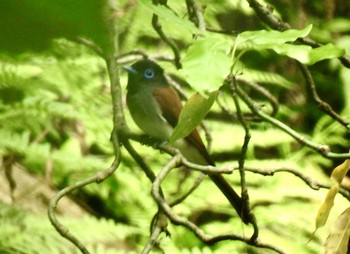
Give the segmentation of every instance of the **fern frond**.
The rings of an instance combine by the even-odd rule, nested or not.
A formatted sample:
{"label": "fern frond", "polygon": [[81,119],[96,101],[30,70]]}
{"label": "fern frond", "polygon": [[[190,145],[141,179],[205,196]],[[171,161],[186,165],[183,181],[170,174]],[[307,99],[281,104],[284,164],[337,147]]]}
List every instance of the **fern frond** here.
{"label": "fern frond", "polygon": [[257,83],[268,84],[274,85],[282,88],[289,89],[293,86],[293,82],[287,79],[283,76],[276,73],[261,71],[250,69],[245,69],[242,74],[243,78],[248,79],[246,80],[251,80]]}

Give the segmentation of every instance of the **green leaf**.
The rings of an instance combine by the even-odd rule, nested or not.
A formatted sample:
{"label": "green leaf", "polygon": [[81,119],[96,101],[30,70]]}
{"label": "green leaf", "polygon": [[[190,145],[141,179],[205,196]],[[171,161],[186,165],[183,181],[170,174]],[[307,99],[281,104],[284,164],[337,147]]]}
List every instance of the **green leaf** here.
{"label": "green leaf", "polygon": [[193,89],[202,94],[209,91],[214,91],[221,87],[226,77],[229,73],[232,62],[228,54],[230,47],[230,41],[219,39],[211,37],[211,38],[200,39],[190,46],[182,62],[183,67],[182,71],[184,74],[187,81]]}
{"label": "green leaf", "polygon": [[334,223],[331,229],[330,233],[325,242],[325,252],[326,254],[337,253],[341,254],[342,253],[348,253],[348,243],[350,235],[350,208],[347,208],[337,219]]}
{"label": "green leaf", "polygon": [[273,30],[271,31],[264,30],[254,31],[247,31],[239,34],[236,40],[236,43],[239,44],[246,42],[248,42],[254,46],[257,45],[265,45],[267,48],[272,45],[281,44],[294,41],[299,38],[307,36],[310,32],[312,28],[312,25],[310,25],[301,30],[291,29],[282,32]]}
{"label": "green leaf", "polygon": [[304,45],[294,45],[287,42],[292,42],[299,38],[307,36],[310,32],[312,28],[312,24],[301,30],[290,29],[282,32],[276,31],[268,31],[264,30],[256,31],[249,31],[239,34],[236,40],[237,46],[241,46],[246,50],[252,49],[257,50],[264,50],[271,49],[280,55],[284,55],[297,60],[301,63],[311,65],[322,60],[341,56],[345,54],[345,50],[339,48],[332,44],[328,44],[314,49],[310,46]]}
{"label": "green leaf", "polygon": [[196,27],[193,23],[188,20],[183,19],[179,17],[170,9],[163,5],[154,5],[151,0],[138,0],[139,5],[140,4],[151,11],[155,14],[167,21],[171,22],[171,23],[187,29],[192,33],[197,34],[204,34],[205,32]]}
{"label": "green leaf", "polygon": [[[311,65],[322,60],[341,56],[345,54],[345,50],[339,48],[332,44],[328,44],[314,49],[312,47],[304,45],[283,44],[281,45],[274,45],[269,48],[281,55],[285,55],[294,59],[295,59],[304,64]],[[258,46],[257,49],[261,49]]]}
{"label": "green leaf", "polygon": [[293,85],[293,83],[289,80],[283,76],[276,73],[267,72],[265,71],[261,71],[250,69],[244,69],[242,73],[242,77],[248,80],[250,80],[260,84],[264,83],[284,88],[290,89]]}
{"label": "green leaf", "polygon": [[[310,62],[310,60],[309,55],[312,50],[311,46],[301,45],[285,44],[281,44],[283,45],[274,45],[270,46],[270,49],[276,52],[276,53],[280,55],[284,55],[297,60],[300,62],[305,64]],[[260,47],[256,48],[260,50]],[[266,47],[262,48],[266,50]]]}
{"label": "green leaf", "polygon": [[217,92],[211,92],[207,98],[204,97],[198,93],[193,94],[188,100],[184,106],[181,112],[178,123],[169,139],[169,143],[173,143],[177,140],[185,137],[189,135],[201,122],[208,112],[212,106],[216,98]]}
{"label": "green leaf", "polygon": [[324,29],[333,33],[344,33],[350,31],[350,20],[346,18],[337,18],[335,16],[333,20],[329,20],[325,25]]}
{"label": "green leaf", "polygon": [[346,53],[344,49],[339,48],[334,45],[330,43],[329,44],[316,48],[312,49],[312,50],[309,55],[309,62],[306,64],[310,64],[310,65],[322,60],[327,59],[343,56]]}
{"label": "green leaf", "polygon": [[333,184],[331,188],[329,190],[326,196],[324,201],[320,207],[317,214],[316,219],[316,224],[315,222],[316,228],[316,230],[325,225],[329,216],[330,212],[334,205],[334,201],[335,197],[339,190],[339,184]]}

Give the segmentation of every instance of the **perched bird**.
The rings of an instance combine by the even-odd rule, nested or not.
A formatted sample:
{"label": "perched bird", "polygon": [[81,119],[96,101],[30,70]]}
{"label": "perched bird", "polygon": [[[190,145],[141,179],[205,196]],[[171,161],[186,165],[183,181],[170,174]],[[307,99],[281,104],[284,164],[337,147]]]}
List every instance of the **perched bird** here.
{"label": "perched bird", "polygon": [[[133,119],[140,129],[152,138],[162,141],[167,141],[172,133],[173,128],[177,125],[180,113],[182,109],[182,104],[178,95],[170,86],[165,78],[163,69],[157,64],[149,60],[141,60],[130,66],[125,66],[124,69],[128,71],[128,75],[127,94],[126,99],[129,110]],[[203,165],[214,165],[214,164],[203,143],[197,130],[195,129],[185,138],[176,142],[173,146],[180,150],[183,156],[191,162]],[[210,178],[227,198],[242,220],[246,224],[250,222],[250,217],[239,195],[233,189],[221,174],[209,174]]]}

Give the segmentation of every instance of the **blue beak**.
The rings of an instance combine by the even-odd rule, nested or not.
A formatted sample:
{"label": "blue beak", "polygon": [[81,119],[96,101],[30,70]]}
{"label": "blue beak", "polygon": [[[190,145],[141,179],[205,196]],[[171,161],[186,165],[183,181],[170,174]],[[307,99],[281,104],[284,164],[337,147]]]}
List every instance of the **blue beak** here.
{"label": "blue beak", "polygon": [[137,74],[138,73],[137,70],[130,66],[123,66],[122,68],[128,72],[133,74]]}

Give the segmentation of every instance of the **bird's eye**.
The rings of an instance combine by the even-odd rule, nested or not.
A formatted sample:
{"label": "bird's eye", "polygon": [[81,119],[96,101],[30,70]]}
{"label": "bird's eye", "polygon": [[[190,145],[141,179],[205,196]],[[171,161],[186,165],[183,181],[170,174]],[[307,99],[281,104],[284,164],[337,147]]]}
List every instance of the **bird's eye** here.
{"label": "bird's eye", "polygon": [[154,73],[153,69],[146,69],[144,72],[144,77],[148,79],[150,79],[154,77]]}

